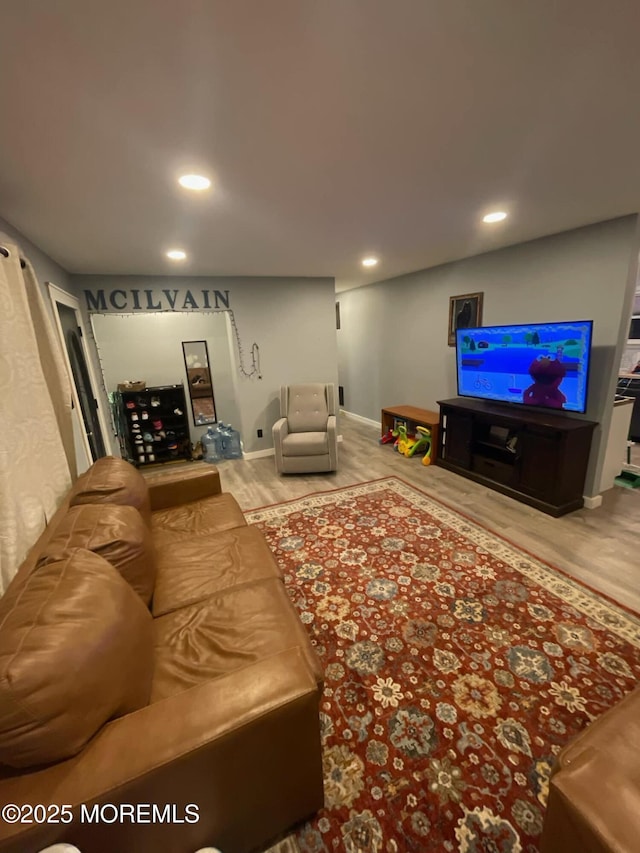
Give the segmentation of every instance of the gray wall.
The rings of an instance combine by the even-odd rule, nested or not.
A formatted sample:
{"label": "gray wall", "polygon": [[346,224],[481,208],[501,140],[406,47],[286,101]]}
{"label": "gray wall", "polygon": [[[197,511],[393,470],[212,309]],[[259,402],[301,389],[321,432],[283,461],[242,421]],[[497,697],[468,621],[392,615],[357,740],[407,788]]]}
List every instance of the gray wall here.
{"label": "gray wall", "polygon": [[381,407],[408,404],[436,410],[438,399],[456,396],[455,349],[446,344],[450,295],[484,292],[483,325],[577,319],[594,319],[594,334],[587,417],[598,422],[585,489],[586,495],[596,495],[604,455],[603,438],[608,435],[617,371],[626,338],[636,283],[638,249],[637,216],[629,216],[393,279],[339,294],[342,328],[338,331],[339,381],[345,388],[345,410],[379,421]]}
{"label": "gray wall", "polygon": [[[248,373],[251,369],[251,349],[254,342],[259,346],[261,375],[246,377],[239,372],[237,378],[238,405],[242,422],[244,447],[247,452],[265,450],[272,447],[271,427],[279,415],[278,398],[280,385],[308,381],[325,381],[338,383],[334,280],[330,278],[250,278],[82,276],[73,275],[71,279],[72,290],[80,300],[84,313],[88,314],[85,290],[95,295],[102,291],[106,294],[105,313],[117,312],[108,295],[120,290],[115,300],[117,305],[127,304],[127,311],[134,306],[132,289],[141,292],[141,306],[148,304],[144,290],[152,290],[151,304],[169,307],[164,290],[170,291],[176,307],[184,306],[186,291],[191,291],[199,307],[203,305],[202,290],[228,292],[229,307],[233,312],[242,347],[242,365]],[[135,362],[134,358],[127,373],[138,379]],[[233,340],[236,362],[239,358],[237,342]],[[263,429],[263,438],[257,439],[257,429]]]}
{"label": "gray wall", "polygon": [[191,439],[195,443],[208,428],[194,423],[182,346],[182,342],[206,340],[213,384],[217,418],[242,430],[242,425],[237,400],[237,374],[226,323],[226,313],[165,312],[161,313],[119,314],[92,314],[93,330],[98,347],[105,385],[108,391],[116,391],[118,383],[131,379],[144,378],[148,386],[182,383],[185,387],[186,400]]}
{"label": "gray wall", "polygon": [[0,218],[0,234],[4,233],[18,242],[24,254],[32,263],[47,305],[51,308],[48,292],[45,286],[45,282],[50,282],[65,290],[69,290],[69,276],[66,271],[4,219]]}

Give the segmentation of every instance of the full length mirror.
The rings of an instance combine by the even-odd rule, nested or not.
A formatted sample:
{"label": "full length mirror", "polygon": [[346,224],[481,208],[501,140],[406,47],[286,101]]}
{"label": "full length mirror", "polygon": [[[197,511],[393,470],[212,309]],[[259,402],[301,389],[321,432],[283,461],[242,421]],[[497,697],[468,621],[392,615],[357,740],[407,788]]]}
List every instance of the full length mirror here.
{"label": "full length mirror", "polygon": [[216,423],[216,414],[207,344],[205,340],[200,341],[187,341],[182,343],[186,371],[194,424],[200,425]]}

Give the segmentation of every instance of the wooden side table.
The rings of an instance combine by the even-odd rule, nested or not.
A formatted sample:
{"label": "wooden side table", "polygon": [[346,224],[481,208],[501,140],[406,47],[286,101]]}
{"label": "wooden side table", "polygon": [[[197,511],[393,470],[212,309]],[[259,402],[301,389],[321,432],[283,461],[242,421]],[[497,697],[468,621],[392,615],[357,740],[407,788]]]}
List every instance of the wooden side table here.
{"label": "wooden side table", "polygon": [[439,426],[440,417],[438,413],[412,406],[402,405],[381,409],[381,434],[384,435],[389,429],[393,429],[395,419],[406,421],[408,432],[415,431],[416,426],[428,427],[431,431],[431,462],[436,465],[438,456]]}

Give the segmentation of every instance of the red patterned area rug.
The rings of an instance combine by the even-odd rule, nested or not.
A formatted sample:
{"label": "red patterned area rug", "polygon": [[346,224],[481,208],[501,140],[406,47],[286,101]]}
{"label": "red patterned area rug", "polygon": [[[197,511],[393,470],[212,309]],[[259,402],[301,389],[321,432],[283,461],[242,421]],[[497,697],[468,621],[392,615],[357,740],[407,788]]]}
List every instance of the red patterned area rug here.
{"label": "red patterned area rug", "polygon": [[640,620],[494,534],[398,479],[391,478],[306,497],[248,513],[248,520],[262,529],[285,572],[285,584],[325,666],[326,682],[321,709],[324,754],[325,808],[295,835],[303,853],[435,851],[532,853],[538,849],[552,761],[567,741],[634,687],[640,675]]}

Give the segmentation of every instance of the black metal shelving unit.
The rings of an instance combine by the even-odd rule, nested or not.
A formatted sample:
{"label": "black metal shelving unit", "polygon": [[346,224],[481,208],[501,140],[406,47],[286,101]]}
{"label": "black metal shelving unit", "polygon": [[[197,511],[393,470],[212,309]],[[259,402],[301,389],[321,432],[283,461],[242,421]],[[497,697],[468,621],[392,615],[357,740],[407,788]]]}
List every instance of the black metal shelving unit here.
{"label": "black metal shelving unit", "polygon": [[122,457],[138,467],[191,458],[191,446],[184,388],[181,384],[145,388],[141,391],[119,391],[114,394],[116,424]]}

